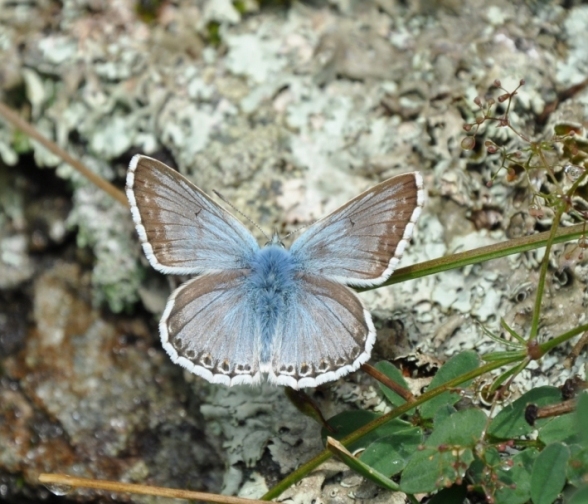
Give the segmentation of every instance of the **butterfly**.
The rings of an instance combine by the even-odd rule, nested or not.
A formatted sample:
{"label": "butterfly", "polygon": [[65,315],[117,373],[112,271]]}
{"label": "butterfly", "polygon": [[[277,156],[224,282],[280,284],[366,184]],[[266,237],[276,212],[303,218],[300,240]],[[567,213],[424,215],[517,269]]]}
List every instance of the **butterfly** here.
{"label": "butterfly", "polygon": [[286,250],[276,234],[263,248],[239,220],[175,170],[152,158],[137,154],[132,159],[127,173],[126,190],[133,218],[145,255],[153,268],[165,274],[198,275],[174,290],[167,302],[159,326],[162,345],[174,362],[213,383],[228,385],[259,383],[264,376],[271,383],[297,388],[317,386],[356,370],[370,358],[376,334],[371,316],[350,286],[363,287],[381,285],[393,273],[411,237],[425,199],[422,176],[417,172],[403,174],[389,179],[369,189],[310,226]]}

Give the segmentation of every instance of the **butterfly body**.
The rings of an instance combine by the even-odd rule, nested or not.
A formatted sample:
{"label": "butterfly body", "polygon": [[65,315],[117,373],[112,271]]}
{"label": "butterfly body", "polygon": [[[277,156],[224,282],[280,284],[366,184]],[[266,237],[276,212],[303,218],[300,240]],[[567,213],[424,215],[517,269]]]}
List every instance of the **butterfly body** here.
{"label": "butterfly body", "polygon": [[392,274],[408,242],[424,201],[422,179],[417,172],[397,176],[369,189],[311,226],[286,250],[276,236],[262,248],[245,227],[233,216],[185,178],[159,161],[138,154],[130,162],[126,190],[135,224],[146,256],[153,267],[164,273],[198,275],[175,290],[168,300],[159,325],[162,345],[173,361],[211,382],[229,385],[258,383],[264,377],[272,383],[296,388],[320,385],[356,370],[369,359],[376,333],[370,314],[349,286],[380,285]]}
{"label": "butterfly body", "polygon": [[260,363],[262,366],[268,364],[271,356],[271,351],[280,319],[287,314],[293,299],[298,295],[299,288],[296,277],[300,274],[300,269],[291,253],[282,246],[271,243],[260,249],[252,258],[249,273],[246,282],[246,287],[249,303],[257,315],[256,319],[260,325],[259,332],[261,339]]}

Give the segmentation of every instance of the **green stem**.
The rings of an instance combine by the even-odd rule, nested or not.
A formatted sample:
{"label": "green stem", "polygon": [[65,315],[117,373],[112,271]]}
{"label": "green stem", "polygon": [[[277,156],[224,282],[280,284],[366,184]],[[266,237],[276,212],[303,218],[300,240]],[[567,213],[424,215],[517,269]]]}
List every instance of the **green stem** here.
{"label": "green stem", "polygon": [[419,504],[419,500],[413,495],[409,495],[411,494],[407,495],[408,500],[410,503],[411,504]]}
{"label": "green stem", "polygon": [[538,282],[531,328],[529,336],[529,341],[533,340],[537,337],[539,324],[542,299],[545,287],[545,281],[548,269],[551,249],[554,242],[554,238],[559,225],[563,209],[561,205],[559,205],[553,219],[552,227],[550,231],[541,265],[539,280]]}
{"label": "green stem", "polygon": [[[550,231],[514,239],[488,246],[475,249],[470,251],[452,254],[447,256],[398,269],[389,280],[379,287],[390,285],[470,265],[479,263],[513,254],[520,253],[547,246],[551,239],[552,244],[565,242],[577,239],[584,235],[586,228],[585,224],[577,224],[569,227],[561,228],[553,227]],[[378,287],[369,287],[356,290],[361,291],[371,290]]]}
{"label": "green stem", "polygon": [[585,324],[574,328],[550,340],[539,345],[540,351],[542,355],[548,352],[552,349],[561,344],[569,340],[575,336],[584,332],[588,330],[588,324]]}
{"label": "green stem", "polygon": [[493,394],[507,379],[511,379],[523,370],[529,363],[531,359],[526,358],[520,362],[520,363],[501,374],[492,384],[489,390],[489,394]]}

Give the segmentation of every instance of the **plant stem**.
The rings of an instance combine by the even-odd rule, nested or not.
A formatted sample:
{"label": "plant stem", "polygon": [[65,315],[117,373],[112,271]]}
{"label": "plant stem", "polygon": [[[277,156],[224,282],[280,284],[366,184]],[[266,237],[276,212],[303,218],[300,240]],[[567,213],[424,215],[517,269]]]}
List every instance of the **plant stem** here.
{"label": "plant stem", "polygon": [[532,323],[529,337],[529,341],[533,340],[537,337],[540,317],[540,312],[543,295],[545,287],[545,280],[548,269],[551,249],[554,242],[555,235],[558,228],[563,211],[563,205],[559,204],[554,216],[551,229],[549,232],[549,237],[546,244],[544,256],[542,260],[533,313]]}
{"label": "plant stem", "polygon": [[33,126],[4,104],[0,102],[0,115],[9,123],[14,127],[20,130],[32,139],[60,158],[72,167],[88,180],[124,206],[128,206],[129,204],[125,194],[113,185],[89,169],[81,162],[70,155],[63,149],[54,142],[45,137]]}
{"label": "plant stem", "polygon": [[545,246],[551,241],[552,244],[574,240],[584,235],[586,228],[584,223],[562,228],[554,227],[549,231],[506,241],[496,244],[446,256],[405,267],[396,270],[389,280],[380,286],[357,289],[359,291],[365,291],[406,281],[458,268],[491,260],[518,253],[524,252]]}
{"label": "plant stem", "polygon": [[74,488],[89,488],[107,491],[109,494],[113,492],[167,497],[176,499],[195,500],[207,502],[214,502],[222,504],[252,504],[259,503],[259,500],[250,499],[231,496],[184,490],[138,484],[132,484],[115,481],[101,480],[49,473],[43,473],[39,475],[39,482],[48,485],[51,492],[51,485],[55,485]]}
{"label": "plant stem", "polygon": [[588,324],[583,324],[585,325],[578,326],[554,338],[539,345],[540,350],[542,354],[546,353],[557,346],[569,340],[575,336],[585,331],[588,331]]}

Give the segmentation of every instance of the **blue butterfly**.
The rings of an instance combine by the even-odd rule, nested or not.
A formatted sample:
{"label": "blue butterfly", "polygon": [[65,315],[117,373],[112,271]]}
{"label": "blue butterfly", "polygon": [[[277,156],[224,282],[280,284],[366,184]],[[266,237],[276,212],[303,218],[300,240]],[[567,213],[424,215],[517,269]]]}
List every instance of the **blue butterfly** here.
{"label": "blue butterfly", "polygon": [[385,282],[395,269],[408,243],[424,202],[423,180],[418,172],[400,175],[387,180],[362,193],[326,217],[309,226],[288,250],[275,237],[261,248],[250,232],[231,214],[175,170],[152,158],[136,154],[131,161],[127,174],[126,191],[135,225],[146,257],[155,269],[166,274],[198,275],[175,290],[169,298],[159,325],[162,344],[173,361],[211,382],[229,385],[259,383],[264,375],[269,382],[294,388],[314,387],[354,371],[369,359],[376,335],[371,316],[355,293],[348,286],[374,286]]}

